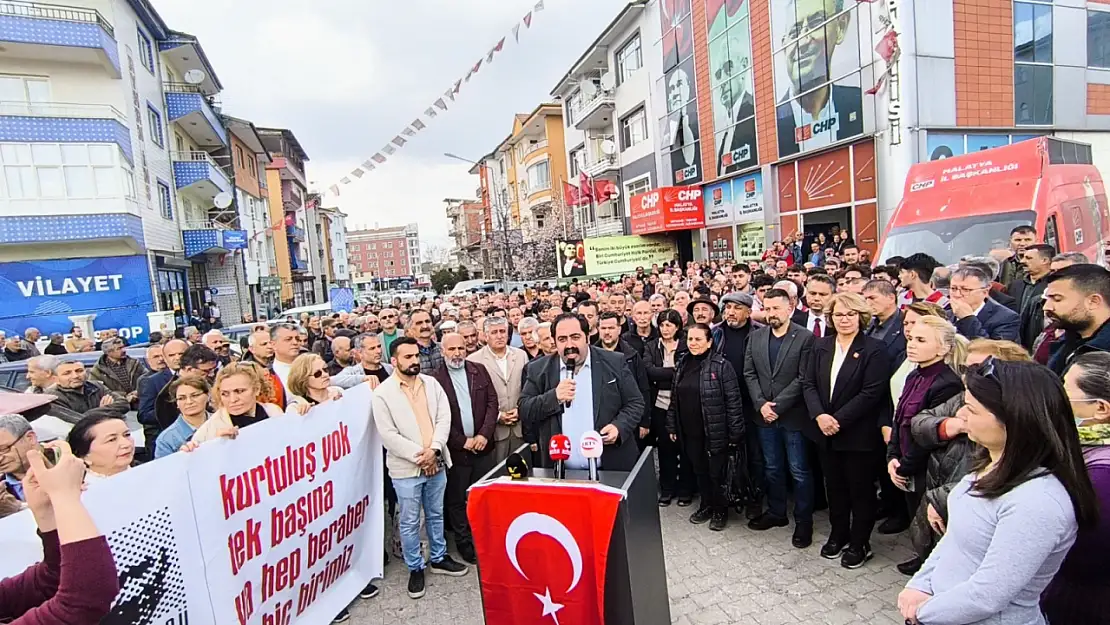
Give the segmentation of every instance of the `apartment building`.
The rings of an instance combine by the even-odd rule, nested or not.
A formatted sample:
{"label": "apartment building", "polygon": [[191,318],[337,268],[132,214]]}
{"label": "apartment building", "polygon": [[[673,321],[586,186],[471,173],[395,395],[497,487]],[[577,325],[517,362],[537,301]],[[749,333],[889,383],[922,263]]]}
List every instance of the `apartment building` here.
{"label": "apartment building", "polygon": [[653,43],[659,38],[658,9],[646,0],[636,0],[627,4],[572,66],[550,93],[562,103],[565,126],[565,160],[571,182],[579,186],[583,172],[592,182],[609,181],[619,190],[615,197],[596,196],[593,201],[584,201],[576,210],[576,233],[584,238],[629,234],[629,198],[658,186],[660,180],[655,156],[658,134],[654,123],[656,119],[651,94],[661,76],[660,59],[651,53]]}
{"label": "apartment building", "polygon": [[321,264],[328,288],[350,287],[350,271],[348,266],[345,215],[338,208],[320,206],[317,199],[317,211],[321,243],[318,247],[317,255],[321,260]]}
{"label": "apartment building", "polygon": [[310,223],[309,212],[306,205],[307,183],[304,171],[308,156],[292,132],[288,129],[258,128],[258,132],[271,160],[265,165],[270,218],[272,224],[281,224],[284,234],[283,240],[275,240],[274,247],[278,277],[281,282],[280,300],[285,307],[297,307],[327,301],[319,297],[313,258],[309,248],[309,232],[314,230],[315,222]]}
{"label": "apartment building", "polygon": [[[460,266],[466,267],[470,276],[477,279],[484,275],[484,253],[482,247],[485,210],[482,200],[449,199],[444,199],[446,216],[450,222],[448,235],[453,241],[453,246],[449,253],[449,268],[456,269]],[[481,187],[476,195],[482,196]]]}
{"label": "apartment building", "polygon": [[377,289],[396,287],[403,283],[415,281],[420,265],[419,224],[412,223],[405,226],[352,230],[347,233],[346,241],[347,255],[352,275],[360,276],[356,281],[363,285],[370,280]]}

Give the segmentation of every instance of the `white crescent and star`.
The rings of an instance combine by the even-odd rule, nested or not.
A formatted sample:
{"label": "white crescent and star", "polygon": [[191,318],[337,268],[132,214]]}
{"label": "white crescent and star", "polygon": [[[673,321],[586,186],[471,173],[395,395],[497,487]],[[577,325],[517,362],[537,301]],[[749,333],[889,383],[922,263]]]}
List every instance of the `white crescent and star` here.
{"label": "white crescent and star", "polygon": [[[517,548],[521,539],[528,534],[535,533],[550,537],[559,543],[571,560],[572,568],[572,579],[566,592],[572,592],[579,582],[582,574],[582,557],[580,549],[573,535],[560,521],[548,515],[532,512],[528,512],[520,515],[511,523],[506,533],[505,544],[506,552],[512,565],[523,578],[529,579],[527,574],[521,569],[518,559]],[[550,587],[545,587],[545,594],[532,593],[541,602],[543,611],[542,617],[551,616],[556,625],[560,625],[556,613],[565,606],[552,601]]]}

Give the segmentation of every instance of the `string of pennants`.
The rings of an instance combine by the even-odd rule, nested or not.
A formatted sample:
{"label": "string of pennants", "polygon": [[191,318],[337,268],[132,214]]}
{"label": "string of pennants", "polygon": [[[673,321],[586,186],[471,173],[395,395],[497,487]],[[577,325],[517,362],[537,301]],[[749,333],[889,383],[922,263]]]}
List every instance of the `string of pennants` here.
{"label": "string of pennants", "polygon": [[[458,79],[418,116],[377,152],[364,161],[347,175],[327,188],[335,197],[340,195],[341,186],[349,185],[383,165],[421,131],[425,130],[431,120],[448,110],[448,101],[454,102],[464,85],[469,83],[472,77],[479,72],[482,66],[492,64],[495,55],[503,50],[508,36],[503,36],[484,56],[479,58],[463,77]],[[515,42],[519,44],[521,24],[528,30],[531,26],[534,16],[545,9],[545,0],[537,0],[531,10],[511,28],[511,32]]]}

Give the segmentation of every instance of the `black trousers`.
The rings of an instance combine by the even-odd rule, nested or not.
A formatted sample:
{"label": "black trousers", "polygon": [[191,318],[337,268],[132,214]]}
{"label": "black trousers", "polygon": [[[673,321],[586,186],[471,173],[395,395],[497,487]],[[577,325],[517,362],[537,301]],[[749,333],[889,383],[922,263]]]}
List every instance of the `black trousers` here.
{"label": "black trousers", "polygon": [[853,548],[861,548],[869,543],[877,513],[877,502],[874,485],[874,468],[878,451],[847,451],[821,450],[820,459],[825,479],[831,526],[831,538],[841,542],[848,542]]}
{"label": "black trousers", "polygon": [[662,496],[676,496],[681,499],[691,497],[696,483],[692,466],[681,446],[676,442],[671,440],[665,426],[666,410],[656,407],[652,407],[652,426],[648,444],[655,445],[659,466],[659,485]]}
{"label": "black trousers", "polygon": [[469,466],[455,464],[447,471],[447,483],[444,496],[444,510],[448,527],[452,533],[457,545],[472,544],[473,540],[467,516],[467,489],[490,470],[495,463],[495,454],[491,452],[483,456],[474,456]]}
{"label": "black trousers", "polygon": [[765,462],[761,441],[755,426],[749,421],[746,425],[745,441],[747,449],[747,462],[749,475],[753,486],[756,490],[757,503],[761,506],[766,495],[767,489],[765,471]]}
{"label": "black trousers", "polygon": [[695,470],[702,469],[696,473],[696,479],[701,498],[700,507],[709,509],[715,512],[726,512],[728,507],[728,501],[725,482],[725,474],[728,458],[727,454],[709,455],[707,462],[701,463]]}

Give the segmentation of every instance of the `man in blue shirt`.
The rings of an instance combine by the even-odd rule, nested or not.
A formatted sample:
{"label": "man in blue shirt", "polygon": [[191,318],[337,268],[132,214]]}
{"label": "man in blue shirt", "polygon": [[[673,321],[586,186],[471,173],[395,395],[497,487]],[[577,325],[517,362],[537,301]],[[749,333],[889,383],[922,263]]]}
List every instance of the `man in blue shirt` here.
{"label": "man in blue shirt", "polygon": [[21,481],[25,476],[29,466],[26,457],[27,451],[38,446],[38,440],[30,424],[23,416],[16,414],[2,414],[0,418],[0,471],[4,478],[4,486],[6,491],[21,501],[26,501]]}

